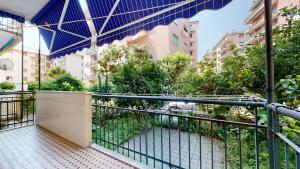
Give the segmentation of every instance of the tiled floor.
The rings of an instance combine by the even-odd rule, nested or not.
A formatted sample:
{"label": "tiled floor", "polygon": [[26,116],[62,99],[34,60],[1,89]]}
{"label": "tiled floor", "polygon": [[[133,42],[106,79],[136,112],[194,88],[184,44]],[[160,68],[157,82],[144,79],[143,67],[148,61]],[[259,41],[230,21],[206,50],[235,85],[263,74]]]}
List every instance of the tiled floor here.
{"label": "tiled floor", "polygon": [[0,169],[38,169],[42,168],[57,169],[64,169],[66,168],[75,169],[83,168],[81,169],[108,168],[116,169],[123,168],[135,168],[135,167],[103,153],[90,148],[83,149],[47,131],[36,126],[27,127],[0,132]]}

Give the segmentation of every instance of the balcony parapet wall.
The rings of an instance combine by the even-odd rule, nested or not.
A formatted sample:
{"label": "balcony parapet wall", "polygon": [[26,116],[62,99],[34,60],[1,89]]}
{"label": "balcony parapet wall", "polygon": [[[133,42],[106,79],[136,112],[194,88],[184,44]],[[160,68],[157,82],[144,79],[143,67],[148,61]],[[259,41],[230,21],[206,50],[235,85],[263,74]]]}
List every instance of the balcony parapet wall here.
{"label": "balcony parapet wall", "polygon": [[91,113],[92,97],[91,93],[83,92],[65,92],[43,91],[38,91],[36,94],[36,124],[41,127],[50,131],[82,147],[89,147],[92,142],[92,117]]}

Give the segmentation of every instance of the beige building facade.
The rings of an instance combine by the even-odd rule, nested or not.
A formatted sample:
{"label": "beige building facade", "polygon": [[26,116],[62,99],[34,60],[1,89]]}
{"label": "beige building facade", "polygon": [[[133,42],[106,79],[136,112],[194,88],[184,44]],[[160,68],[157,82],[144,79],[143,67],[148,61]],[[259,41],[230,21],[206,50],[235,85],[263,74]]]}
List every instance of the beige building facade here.
{"label": "beige building facade", "polygon": [[[18,49],[12,49],[8,51],[7,51],[0,56],[0,59],[6,59],[10,60],[13,64],[13,69],[9,70],[0,70],[0,82],[8,81],[17,84],[21,84],[22,79],[21,77],[22,71],[21,67],[22,59],[22,51]],[[33,82],[39,81],[38,80],[39,74],[38,62],[38,58],[39,56],[38,52],[31,50],[25,50],[24,53],[24,70],[23,68],[24,76],[24,83]],[[47,79],[46,78],[48,69],[50,68],[50,61],[47,54],[43,53],[41,53],[41,80]]]}

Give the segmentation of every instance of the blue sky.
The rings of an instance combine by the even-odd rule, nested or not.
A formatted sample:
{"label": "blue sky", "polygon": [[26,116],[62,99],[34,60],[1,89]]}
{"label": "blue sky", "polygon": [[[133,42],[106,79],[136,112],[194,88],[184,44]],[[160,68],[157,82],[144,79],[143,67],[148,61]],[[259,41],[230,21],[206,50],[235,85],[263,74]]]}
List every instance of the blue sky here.
{"label": "blue sky", "polygon": [[225,34],[234,30],[244,30],[248,27],[243,24],[243,22],[249,14],[249,9],[253,0],[234,0],[225,7],[217,11],[203,11],[199,13],[191,19],[194,21],[199,21],[198,38],[198,59],[201,59],[204,54],[205,54],[207,50],[211,49]]}
{"label": "blue sky", "polygon": [[[220,39],[225,34],[234,30],[243,30],[247,28],[243,23],[244,19],[248,16],[249,12],[248,13],[252,0],[234,0],[230,4],[223,8],[219,10],[215,11],[211,11],[209,10],[201,12],[192,18],[193,21],[199,21],[198,40],[198,59],[201,59],[204,54],[205,54],[207,50],[211,49]],[[38,33],[37,28],[29,27],[25,29],[24,39],[25,43],[25,48],[33,50],[38,50]],[[42,42],[42,51],[47,51],[47,48],[44,42]]]}

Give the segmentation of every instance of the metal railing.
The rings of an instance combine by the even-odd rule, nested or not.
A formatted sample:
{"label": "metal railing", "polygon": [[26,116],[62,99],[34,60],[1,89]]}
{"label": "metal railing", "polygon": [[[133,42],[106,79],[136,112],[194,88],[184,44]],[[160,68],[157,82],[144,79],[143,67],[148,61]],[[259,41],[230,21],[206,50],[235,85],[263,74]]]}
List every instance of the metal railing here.
{"label": "metal railing", "polygon": [[34,93],[32,92],[1,92],[0,90],[0,131],[2,130],[11,129],[19,127],[26,126],[34,124],[35,120],[35,100]]}
{"label": "metal railing", "polygon": [[[296,126],[294,130],[293,128],[288,129],[289,125],[297,126],[297,122],[299,125],[300,117],[300,111],[293,109],[289,108],[284,105],[275,103],[268,105],[268,108],[272,110],[272,114],[271,125],[269,128],[272,134],[270,139],[272,144],[272,153],[273,157],[271,162],[275,168],[298,169],[300,168],[300,150],[299,143],[300,145],[299,138],[300,131]],[[288,135],[294,135],[294,138]],[[286,122],[289,121],[290,124]],[[282,155],[283,151],[285,153]]]}
{"label": "metal railing", "polygon": [[[137,96],[115,95],[93,95],[93,143],[94,143],[117,152],[155,168],[201,168],[205,169],[212,168],[268,168],[267,128],[264,124],[258,124],[258,114],[264,113],[265,100],[251,97],[228,96],[192,97],[194,98],[166,96]],[[234,120],[240,116],[243,121]],[[242,116],[248,113],[248,117]],[[222,116],[226,114],[231,117]],[[243,110],[244,114],[238,114],[242,112]]]}

